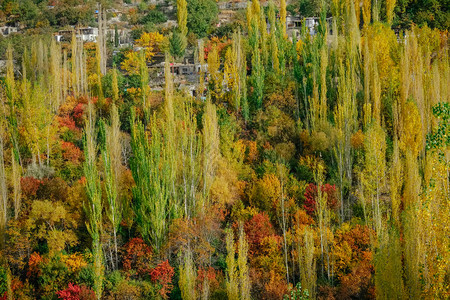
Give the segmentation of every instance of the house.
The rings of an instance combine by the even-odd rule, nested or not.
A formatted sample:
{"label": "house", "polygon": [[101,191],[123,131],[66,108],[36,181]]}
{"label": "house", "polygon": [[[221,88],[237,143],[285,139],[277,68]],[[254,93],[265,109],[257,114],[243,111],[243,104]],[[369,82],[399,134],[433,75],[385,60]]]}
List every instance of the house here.
{"label": "house", "polygon": [[[299,37],[303,23],[304,21],[306,27],[308,31],[311,36],[315,35],[317,32],[317,27],[319,26],[320,18],[318,17],[314,17],[302,18],[299,16],[286,16],[286,24],[287,32],[290,37],[294,35],[297,39]],[[332,17],[326,19],[326,21],[330,36],[332,33]]]}
{"label": "house", "polygon": [[75,30],[76,39],[80,39],[84,42],[95,42],[97,41],[98,33],[98,28],[90,27],[83,27],[81,28],[69,29],[57,31],[59,32],[53,36],[57,42],[68,41],[72,40],[72,35]]}
{"label": "house", "polygon": [[7,36],[13,33],[17,33],[18,31],[18,27],[16,26],[4,26],[0,27],[0,34],[4,36]]}
{"label": "house", "polygon": [[[117,29],[118,41],[119,47],[123,47],[130,46],[132,42],[131,35],[131,30],[126,28],[119,28]],[[107,29],[106,36],[107,34],[107,38],[110,42],[114,43],[115,39],[116,31],[114,28],[109,28],[111,29]]]}
{"label": "house", "polygon": [[92,27],[87,27],[85,28],[79,28],[77,34],[77,38],[82,38],[80,39],[84,42],[96,42],[98,35],[98,28]]}

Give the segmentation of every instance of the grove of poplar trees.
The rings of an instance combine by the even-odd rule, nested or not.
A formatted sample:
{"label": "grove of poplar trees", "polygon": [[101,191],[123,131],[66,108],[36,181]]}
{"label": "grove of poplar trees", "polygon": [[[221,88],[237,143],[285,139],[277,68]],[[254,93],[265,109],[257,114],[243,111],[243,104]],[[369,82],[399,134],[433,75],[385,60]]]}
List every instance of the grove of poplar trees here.
{"label": "grove of poplar trees", "polygon": [[[59,43],[47,35],[34,35],[19,54],[10,43],[4,57],[6,64],[0,83],[0,299],[423,299],[446,299],[450,297],[450,72],[448,32],[414,25],[396,32],[390,27],[396,17],[396,1],[319,1],[319,22],[313,35],[304,23],[298,36],[288,34],[286,0],[264,4],[257,0],[250,1],[234,31],[219,37],[211,35],[192,43],[194,34],[188,12],[189,0],[176,0],[178,28],[144,33],[135,42],[141,49],[113,59],[106,35],[108,13],[99,5],[99,36],[96,42],[83,43],[74,33],[69,42]],[[187,50],[194,55],[198,69],[193,95],[183,88],[171,64],[182,59]],[[157,53],[165,57],[163,90],[153,88],[154,70],[148,67]]]}

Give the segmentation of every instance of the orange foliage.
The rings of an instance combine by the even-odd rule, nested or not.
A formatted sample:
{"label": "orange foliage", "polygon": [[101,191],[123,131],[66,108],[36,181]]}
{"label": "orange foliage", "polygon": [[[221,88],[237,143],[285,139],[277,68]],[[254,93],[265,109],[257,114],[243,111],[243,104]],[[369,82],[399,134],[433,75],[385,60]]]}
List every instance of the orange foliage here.
{"label": "orange foliage", "polygon": [[42,181],[36,178],[32,177],[22,177],[20,181],[21,181],[21,187],[23,195],[27,197],[34,196],[36,196],[36,193],[42,183]]}
{"label": "orange foliage", "polygon": [[161,286],[161,290],[160,288],[159,293],[163,299],[167,299],[169,294],[173,287],[172,282],[173,277],[175,273],[173,268],[168,262],[168,260],[165,261],[157,265],[150,273],[151,278],[153,282],[158,282]]}
{"label": "orange foliage", "polygon": [[170,228],[169,239],[167,247],[171,253],[178,253],[181,249],[185,249],[189,246],[193,251],[196,259],[195,263],[200,266],[205,266],[209,265],[211,256],[216,250],[213,246],[212,241],[216,239],[220,239],[221,230],[220,229],[220,223],[224,218],[223,211],[217,207],[212,207],[205,214],[189,219],[180,218],[174,220]]}
{"label": "orange foliage", "polygon": [[351,298],[357,298],[366,295],[373,296],[374,287],[372,278],[374,270],[372,261],[372,257],[370,237],[373,233],[371,229],[366,226],[356,225],[352,228],[345,222],[341,228],[337,230],[334,242],[335,272],[340,282],[338,294],[340,298],[344,299]]}
{"label": "orange foliage", "polygon": [[354,149],[358,149],[359,150],[364,148],[364,135],[361,129],[352,135],[351,140],[351,144]]}
{"label": "orange foliage", "polygon": [[72,143],[70,142],[66,142],[62,141],[61,144],[62,154],[63,158],[67,161],[70,161],[77,164],[82,160],[83,154],[81,150]]}
{"label": "orange foliage", "polygon": [[40,275],[40,271],[41,272],[39,267],[40,265],[43,261],[43,259],[38,253],[34,252],[30,255],[30,257],[28,262],[28,266],[27,277],[37,276],[36,277]]}
{"label": "orange foliage", "polygon": [[152,249],[140,238],[133,238],[124,246],[123,253],[123,268],[127,273],[128,276],[136,274],[137,275],[142,276],[150,272],[152,255]]}
{"label": "orange foliage", "polygon": [[87,263],[84,258],[83,255],[76,253],[74,253],[70,255],[65,255],[63,258],[63,260],[66,265],[71,272],[76,272],[80,271],[83,267],[87,266]]}
{"label": "orange foliage", "polygon": [[197,290],[199,291],[203,290],[203,284],[205,283],[205,279],[209,284],[211,290],[217,289],[219,286],[219,282],[217,277],[216,270],[212,267],[205,268],[201,267],[200,267],[197,273]]}
{"label": "orange foliage", "polygon": [[265,212],[254,215],[252,219],[248,221],[244,224],[244,228],[248,242],[249,246],[249,251],[250,255],[257,255],[261,253],[261,245],[264,238],[271,236],[275,234],[275,230],[270,222],[268,215]]}

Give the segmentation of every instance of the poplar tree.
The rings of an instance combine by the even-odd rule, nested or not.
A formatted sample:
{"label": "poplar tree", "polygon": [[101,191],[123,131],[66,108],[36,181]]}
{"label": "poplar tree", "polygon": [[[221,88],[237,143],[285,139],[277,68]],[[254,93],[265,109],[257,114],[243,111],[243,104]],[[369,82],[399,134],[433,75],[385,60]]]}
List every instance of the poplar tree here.
{"label": "poplar tree", "polygon": [[102,230],[102,211],[103,211],[101,195],[101,185],[99,175],[97,168],[97,148],[95,124],[95,113],[92,102],[89,100],[88,107],[88,118],[86,123],[84,144],[85,150],[85,155],[84,172],[86,179],[86,191],[88,198],[88,202],[85,207],[88,218],[87,229],[92,239],[92,251],[94,262],[94,289],[97,299],[101,299],[103,286],[103,274],[104,270],[101,238]]}
{"label": "poplar tree", "polygon": [[180,31],[183,35],[184,36],[186,36],[188,32],[187,25],[187,1],[185,0],[178,0],[176,1],[177,7],[177,20]]}
{"label": "poplar tree", "polygon": [[145,55],[144,51],[141,51],[139,55],[140,76],[141,82],[142,103],[142,107],[144,112],[146,121],[149,116],[150,104],[148,100],[149,95],[150,91],[149,80],[149,74],[147,64],[145,59]]}
{"label": "poplar tree", "polygon": [[321,268],[322,276],[324,276],[325,266],[326,264],[327,278],[330,279],[333,277],[333,262],[330,256],[331,247],[332,243],[332,237],[329,236],[331,232],[329,232],[330,223],[331,219],[330,211],[327,205],[327,195],[322,192],[322,187],[324,183],[325,173],[325,165],[321,160],[313,161],[313,172],[314,180],[316,183],[317,188],[316,207],[316,214],[319,232],[320,245],[321,261]]}
{"label": "poplar tree", "polygon": [[100,3],[97,4],[98,14],[98,29],[97,46],[99,58],[98,64],[99,63],[100,74],[105,76],[106,72],[106,62],[107,58],[106,47],[106,12],[105,10]]}
{"label": "poplar tree", "polygon": [[[0,237],[0,242],[3,243],[3,234],[8,220],[8,216],[7,212],[8,206],[7,182],[7,176],[5,168],[5,164],[4,149],[5,149],[4,136],[6,132],[6,127],[5,125],[3,113],[0,116],[1,117],[0,122],[0,231],[2,235]],[[4,102],[0,102],[2,106]]]}
{"label": "poplar tree", "polygon": [[316,282],[317,278],[316,269],[316,260],[314,240],[314,233],[313,229],[309,227],[304,227],[302,234],[300,231],[298,234],[298,239],[299,239],[297,247],[298,255],[298,259],[300,275],[300,280],[302,288],[308,290],[310,297],[314,298],[316,294]]}
{"label": "poplar tree", "polygon": [[100,45],[98,44],[96,48],[96,66],[97,86],[97,92],[98,100],[101,102],[99,103],[103,103],[104,97],[102,83],[102,63],[101,52],[102,50]]}
{"label": "poplar tree", "polygon": [[167,152],[163,145],[161,134],[158,129],[153,116],[149,125],[152,133],[145,132],[143,123],[135,120],[134,112],[132,112],[131,123],[131,142],[132,156],[130,159],[130,166],[136,186],[132,188],[134,204],[134,210],[138,227],[145,241],[152,245],[156,252],[159,252],[166,236],[168,225],[170,189],[169,181],[170,177],[170,165],[167,160]]}
{"label": "poplar tree", "polygon": [[239,231],[238,257],[237,266],[238,264],[239,276],[240,300],[250,300],[250,296],[251,284],[249,275],[248,258],[248,244],[242,224],[240,224]]}
{"label": "poplar tree", "polygon": [[102,161],[105,174],[105,188],[108,204],[107,215],[112,225],[113,232],[115,261],[114,264],[116,270],[118,267],[118,256],[117,233],[122,217],[122,208],[119,191],[119,183],[121,178],[122,168],[122,157],[120,123],[118,111],[116,106],[112,103],[111,112],[111,125],[109,126],[102,122],[100,123],[101,127],[100,127],[103,137],[103,141],[101,148]]}
{"label": "poplar tree", "polygon": [[181,206],[178,202],[178,193],[176,185],[177,176],[178,172],[177,153],[178,146],[177,135],[175,124],[174,96],[172,75],[170,71],[170,58],[168,53],[166,53],[165,66],[165,93],[164,114],[165,118],[164,127],[165,136],[167,148],[167,155],[170,168],[169,169],[170,193],[170,210],[173,218],[181,217]]}
{"label": "poplar tree", "polygon": [[276,33],[276,24],[275,11],[275,7],[272,1],[270,1],[269,5],[269,9],[268,16],[270,27],[270,35],[269,39],[270,47],[270,64],[271,68],[275,71],[275,73],[279,74],[280,70],[280,66],[278,49],[278,45]]}
{"label": "poplar tree", "polygon": [[204,55],[205,57],[204,49],[205,51],[203,41],[201,38],[198,43],[198,55],[200,68],[199,73],[199,78],[198,93],[200,96],[201,98],[204,94],[205,88],[204,78],[205,79],[204,69],[205,65],[205,60]]}
{"label": "poplar tree", "polygon": [[181,186],[181,194],[184,204],[184,209],[185,217],[190,218],[195,216],[200,209],[204,207],[203,201],[205,200],[200,196],[198,194],[202,184],[202,169],[203,167],[201,162],[202,158],[202,136],[197,130],[197,124],[191,103],[187,101],[184,102],[181,127],[179,128],[180,136],[180,158],[179,162],[181,162],[180,174],[182,183]]}
{"label": "poplar tree", "polygon": [[365,146],[365,158],[363,170],[360,175],[361,187],[361,198],[367,224],[373,228],[379,237],[383,228],[382,207],[380,201],[381,191],[383,188],[385,183],[386,163],[385,159],[386,147],[386,140],[385,133],[381,126],[375,123],[366,131]]}
{"label": "poplar tree", "polygon": [[22,175],[22,169],[20,164],[19,163],[17,158],[18,154],[14,149],[11,149],[11,169],[12,167],[11,176],[11,180],[13,188],[13,197],[14,213],[14,217],[16,220],[19,216],[19,215],[21,208],[21,184],[20,180]]}
{"label": "poplar tree", "polygon": [[61,49],[54,39],[52,39],[50,50],[50,66],[51,82],[50,93],[52,97],[49,99],[53,99],[53,101],[50,100],[51,111],[56,112],[61,104],[62,102],[62,95],[64,80],[62,80],[61,67],[61,61],[62,63],[61,54]]}
{"label": "poplar tree", "polygon": [[211,103],[209,98],[206,103],[205,110],[203,117],[203,199],[209,202],[209,195],[212,183],[213,183],[217,169],[217,163],[220,156],[220,152],[219,148],[220,144],[219,128],[217,120],[216,107],[215,105]]}
{"label": "poplar tree", "polygon": [[71,75],[72,73],[71,82],[72,90],[75,97],[77,97],[80,89],[79,81],[78,62],[78,45],[76,37],[75,32],[72,33],[71,48]]}
{"label": "poplar tree", "polygon": [[220,58],[217,47],[213,46],[212,50],[209,52],[208,56],[207,61],[209,76],[209,90],[213,99],[218,102],[222,97],[223,95],[223,74],[220,70]]}
{"label": "poplar tree", "polygon": [[396,0],[387,0],[386,3],[386,21],[389,25],[391,24],[393,19],[394,9],[396,4]]}
{"label": "poplar tree", "polygon": [[287,15],[286,6],[286,1],[284,0],[280,0],[280,18],[281,28],[283,36],[286,36],[286,19]]}
{"label": "poplar tree", "polygon": [[119,99],[119,91],[118,82],[117,71],[115,64],[114,67],[112,71],[112,97],[113,103],[117,103],[117,102]]}
{"label": "poplar tree", "polygon": [[189,247],[184,252],[184,257],[183,262],[180,266],[180,273],[179,286],[181,291],[181,295],[183,300],[197,300],[196,285],[196,278],[197,276],[193,259],[193,255],[192,251]]}
{"label": "poplar tree", "polygon": [[357,128],[356,118],[357,116],[356,93],[356,81],[355,66],[348,64],[345,68],[342,61],[339,61],[339,77],[343,79],[338,83],[338,102],[335,108],[334,115],[335,126],[337,134],[334,147],[334,155],[337,161],[339,185],[341,190],[341,218],[343,221],[345,204],[344,200],[344,189],[351,185],[353,176],[353,153],[351,145],[351,138]]}
{"label": "poplar tree", "polygon": [[234,236],[232,229],[226,229],[226,247],[227,253],[226,262],[227,266],[226,277],[226,287],[227,295],[229,300],[235,300],[239,299],[239,285],[237,276],[238,276],[236,268]]}

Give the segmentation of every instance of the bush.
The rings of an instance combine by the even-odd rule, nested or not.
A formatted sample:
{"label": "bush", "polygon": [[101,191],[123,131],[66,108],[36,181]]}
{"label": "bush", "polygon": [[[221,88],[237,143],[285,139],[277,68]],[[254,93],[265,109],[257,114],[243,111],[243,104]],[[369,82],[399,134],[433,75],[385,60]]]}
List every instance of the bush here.
{"label": "bush", "polygon": [[94,291],[87,287],[83,285],[80,286],[69,283],[68,288],[57,292],[58,298],[64,300],[95,300],[96,298]]}
{"label": "bush", "polygon": [[155,9],[148,12],[148,14],[144,16],[141,20],[141,23],[144,24],[150,23],[153,24],[158,24],[163,23],[167,21],[167,17],[164,13],[160,11]]}

